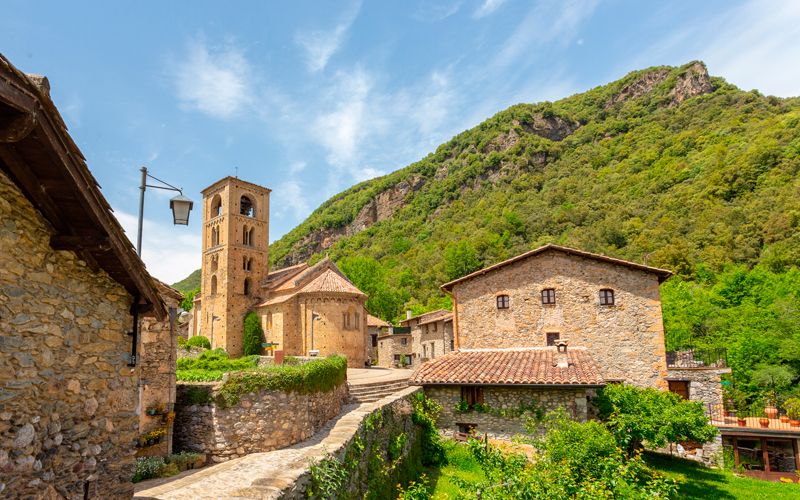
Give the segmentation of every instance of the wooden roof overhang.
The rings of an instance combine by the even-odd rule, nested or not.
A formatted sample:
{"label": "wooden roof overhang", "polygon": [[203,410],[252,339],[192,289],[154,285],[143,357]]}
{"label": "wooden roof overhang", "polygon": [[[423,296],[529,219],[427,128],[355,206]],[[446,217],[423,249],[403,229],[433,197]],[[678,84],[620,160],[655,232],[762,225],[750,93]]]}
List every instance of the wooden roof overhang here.
{"label": "wooden roof overhang", "polygon": [[103,270],[135,297],[139,297],[139,312],[149,311],[163,318],[166,312],[155,284],[127,237],[87,166],[83,155],[68,133],[67,128],[49,95],[49,84],[46,78],[28,75],[18,70],[0,53],[0,167],[8,175],[51,226],[50,244],[53,249],[74,251],[94,271]]}

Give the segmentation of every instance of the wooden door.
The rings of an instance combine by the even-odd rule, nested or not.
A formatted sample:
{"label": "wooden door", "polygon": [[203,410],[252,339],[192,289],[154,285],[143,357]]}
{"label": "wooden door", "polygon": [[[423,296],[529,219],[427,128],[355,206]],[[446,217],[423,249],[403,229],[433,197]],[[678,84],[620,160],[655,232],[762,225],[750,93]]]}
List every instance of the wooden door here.
{"label": "wooden door", "polygon": [[668,381],[669,391],[677,394],[684,399],[689,399],[689,381]]}

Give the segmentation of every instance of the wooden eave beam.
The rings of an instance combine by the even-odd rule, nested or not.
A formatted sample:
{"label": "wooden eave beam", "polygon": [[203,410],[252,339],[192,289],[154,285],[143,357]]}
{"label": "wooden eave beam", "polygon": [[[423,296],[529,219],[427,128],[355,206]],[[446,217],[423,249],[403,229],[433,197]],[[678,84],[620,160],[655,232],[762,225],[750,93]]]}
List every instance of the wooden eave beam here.
{"label": "wooden eave beam", "polygon": [[50,246],[56,250],[86,250],[92,252],[103,252],[110,251],[112,248],[108,237],[97,235],[73,235],[53,234],[50,239]]}
{"label": "wooden eave beam", "polygon": [[29,93],[24,91],[11,83],[10,81],[4,78],[0,78],[0,100],[1,100],[18,111],[27,113],[35,109],[36,105],[36,98]]}

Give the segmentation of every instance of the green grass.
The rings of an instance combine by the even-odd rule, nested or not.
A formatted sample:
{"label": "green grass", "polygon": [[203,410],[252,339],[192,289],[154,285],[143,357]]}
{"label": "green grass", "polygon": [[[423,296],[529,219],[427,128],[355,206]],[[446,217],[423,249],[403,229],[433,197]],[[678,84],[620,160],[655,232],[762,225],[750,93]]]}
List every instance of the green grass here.
{"label": "green grass", "polygon": [[718,499],[722,500],[737,499],[757,500],[762,499],[800,499],[800,484],[789,484],[765,481],[744,477],[739,477],[728,471],[724,470],[707,468],[694,462],[678,458],[648,453],[645,457],[647,463],[670,478],[675,479],[679,484],[679,499]]}
{"label": "green grass", "polygon": [[[800,484],[788,484],[771,482],[737,476],[727,470],[711,469],[691,461],[662,455],[647,454],[644,459],[651,466],[679,483],[678,499],[750,500],[771,499],[800,499]],[[452,500],[469,497],[452,480],[458,478],[471,482],[477,482],[484,479],[482,471],[465,444],[446,439],[444,443],[448,462],[447,466],[427,471],[434,487],[432,498],[436,500]]]}
{"label": "green grass", "polygon": [[471,482],[478,482],[484,480],[484,475],[478,463],[473,457],[465,444],[450,440],[445,440],[444,444],[447,461],[447,465],[433,470],[428,474],[435,486],[432,498],[436,500],[454,499],[461,498],[465,493],[451,479],[456,478]]}

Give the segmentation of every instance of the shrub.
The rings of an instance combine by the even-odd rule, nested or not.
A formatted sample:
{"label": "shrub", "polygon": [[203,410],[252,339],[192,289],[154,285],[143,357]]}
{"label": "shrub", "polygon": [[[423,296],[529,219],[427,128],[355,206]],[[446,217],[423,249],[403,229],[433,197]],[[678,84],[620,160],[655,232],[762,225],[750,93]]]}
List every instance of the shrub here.
{"label": "shrub", "polygon": [[689,440],[703,443],[711,441],[717,435],[717,429],[709,423],[701,402],[684,400],[676,394],[651,388],[640,388],[622,384],[611,384],[601,390],[595,402],[599,410],[600,416],[615,437],[617,444],[625,450],[628,456],[632,456],[634,451],[642,449],[644,441],[653,447],[661,447],[668,443]]}
{"label": "shrub", "polygon": [[387,452],[389,458],[393,461],[397,460],[402,454],[407,438],[406,434],[403,432],[394,437],[390,439],[389,446]]}
{"label": "shrub", "polygon": [[788,416],[794,420],[800,420],[800,398],[795,397],[785,400],[784,407]]}
{"label": "shrub", "polygon": [[245,370],[255,368],[258,359],[254,356],[247,356],[231,360],[229,356],[222,348],[212,350],[208,350],[200,354],[196,359],[190,358],[182,358],[177,361],[177,368],[176,375],[178,380],[183,381],[214,381],[221,380],[224,373],[227,372]]}
{"label": "shrub", "polygon": [[193,347],[201,347],[207,349],[211,349],[211,343],[207,337],[198,335],[199,336],[194,336],[188,339],[186,343],[186,348]]}
{"label": "shrub", "polygon": [[137,458],[135,466],[134,475],[132,479],[134,483],[144,480],[159,477],[161,470],[165,463],[163,457],[143,457],[141,458]]}
{"label": "shrub", "polygon": [[186,348],[187,340],[187,339],[181,336],[178,336],[177,341],[177,345],[182,348]]}
{"label": "shrub", "polygon": [[297,392],[303,394],[329,391],[344,382],[346,378],[347,362],[346,357],[335,355],[327,358],[316,360],[297,366],[274,366],[255,369],[239,373],[231,374],[219,389],[216,401],[220,407],[228,407],[238,403],[241,394],[253,393],[263,390],[282,390],[286,392]]}
{"label": "shrub", "polygon": [[446,463],[445,452],[441,437],[436,426],[436,418],[441,410],[441,406],[435,401],[427,397],[420,391],[412,401],[413,412],[412,413],[412,422],[421,428],[421,443],[422,455],[421,460],[423,465],[428,466],[442,465]]}
{"label": "shrub", "polygon": [[262,352],[263,332],[258,315],[254,312],[251,312],[246,315],[244,322],[243,345],[243,350],[245,355],[257,355]]}

